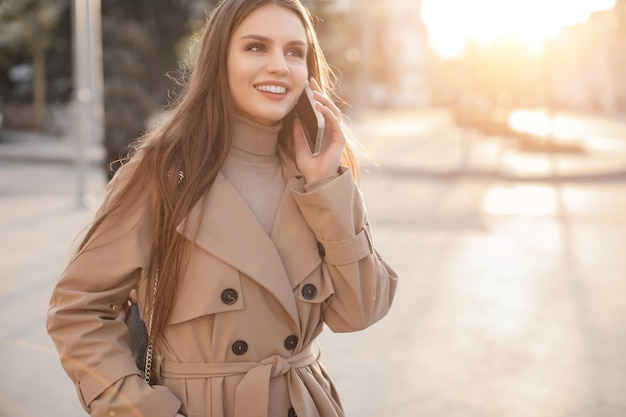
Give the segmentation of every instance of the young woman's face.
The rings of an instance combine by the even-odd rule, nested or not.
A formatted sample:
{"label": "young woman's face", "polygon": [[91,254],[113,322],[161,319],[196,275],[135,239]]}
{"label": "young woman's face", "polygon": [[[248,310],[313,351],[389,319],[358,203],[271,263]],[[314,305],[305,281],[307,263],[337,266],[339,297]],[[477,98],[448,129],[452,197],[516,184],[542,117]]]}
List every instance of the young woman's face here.
{"label": "young woman's face", "polygon": [[293,109],[299,96],[303,90],[308,76],[306,58],[308,47],[306,31],[298,16],[295,12],[274,4],[268,4],[259,8],[246,17],[236,29],[230,41],[227,65],[229,84],[236,111],[241,114],[260,123],[269,125],[279,122]]}

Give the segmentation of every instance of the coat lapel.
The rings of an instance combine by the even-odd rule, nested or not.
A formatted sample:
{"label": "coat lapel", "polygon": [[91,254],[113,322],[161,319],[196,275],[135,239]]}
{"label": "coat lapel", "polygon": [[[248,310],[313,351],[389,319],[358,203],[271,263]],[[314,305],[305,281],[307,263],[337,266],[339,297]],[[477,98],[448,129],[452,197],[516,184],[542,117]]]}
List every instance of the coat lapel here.
{"label": "coat lapel", "polygon": [[292,286],[294,288],[312,272],[322,262],[318,250],[317,241],[301,213],[292,195],[292,189],[302,187],[303,180],[292,176],[288,181],[276,215],[271,233],[271,238],[281,258]]}
{"label": "coat lapel", "polygon": [[[298,322],[297,310],[288,273],[277,248],[257,220],[246,204],[225,177],[220,173],[217,177],[208,194],[196,204],[185,221],[178,226],[177,231],[193,242],[199,247],[259,283],[275,296],[294,320]],[[196,234],[195,228],[200,218],[200,223]]]}

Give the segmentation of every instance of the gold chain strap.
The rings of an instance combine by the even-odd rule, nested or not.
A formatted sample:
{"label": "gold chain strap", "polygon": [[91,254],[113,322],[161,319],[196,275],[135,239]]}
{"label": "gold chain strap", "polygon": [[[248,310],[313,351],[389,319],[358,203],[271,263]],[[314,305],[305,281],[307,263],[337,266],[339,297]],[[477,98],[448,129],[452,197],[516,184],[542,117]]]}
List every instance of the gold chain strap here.
{"label": "gold chain strap", "polygon": [[153,358],[153,342],[151,334],[152,330],[153,322],[154,305],[156,298],[156,293],[158,284],[159,274],[158,268],[155,275],[155,282],[154,286],[153,295],[152,305],[149,318],[149,322],[147,332],[147,345],[145,361],[144,372],[144,379],[148,385],[150,380]]}

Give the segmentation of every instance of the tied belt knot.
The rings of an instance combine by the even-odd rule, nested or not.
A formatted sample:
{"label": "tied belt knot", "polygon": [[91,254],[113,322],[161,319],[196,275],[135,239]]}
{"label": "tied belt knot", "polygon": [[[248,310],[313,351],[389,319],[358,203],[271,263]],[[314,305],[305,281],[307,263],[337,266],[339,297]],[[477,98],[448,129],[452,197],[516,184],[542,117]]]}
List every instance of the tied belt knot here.
{"label": "tied belt knot", "polygon": [[273,378],[281,375],[285,375],[292,367],[286,359],[279,355],[273,355],[259,362],[259,365],[271,366],[271,377]]}
{"label": "tied belt knot", "polygon": [[161,377],[179,379],[223,377],[239,375],[244,375],[242,381],[236,386],[234,417],[268,417],[270,379],[283,375],[288,375],[291,401],[296,413],[301,412],[303,416],[305,409],[310,414],[311,410],[315,410],[315,405],[306,388],[297,376],[292,379],[291,370],[304,367],[314,364],[319,358],[320,350],[316,343],[310,343],[301,352],[293,356],[285,358],[279,355],[273,355],[258,362],[199,363],[181,363],[164,360],[162,364]]}

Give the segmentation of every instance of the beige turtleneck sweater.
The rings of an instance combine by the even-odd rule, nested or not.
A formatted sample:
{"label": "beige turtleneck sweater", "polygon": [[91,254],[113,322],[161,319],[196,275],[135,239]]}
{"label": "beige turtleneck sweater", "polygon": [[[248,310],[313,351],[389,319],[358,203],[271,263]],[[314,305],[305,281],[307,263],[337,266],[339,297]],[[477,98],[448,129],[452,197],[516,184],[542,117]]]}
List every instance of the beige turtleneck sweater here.
{"label": "beige turtleneck sweater", "polygon": [[268,126],[262,125],[244,117],[236,115],[233,129],[233,142],[227,160],[222,168],[222,172],[247,204],[267,233],[270,233],[277,210],[284,191],[285,185],[278,153],[278,134],[283,124]]}

